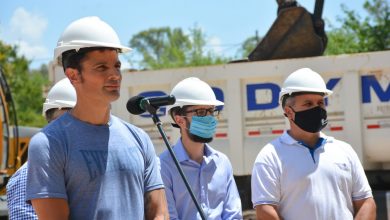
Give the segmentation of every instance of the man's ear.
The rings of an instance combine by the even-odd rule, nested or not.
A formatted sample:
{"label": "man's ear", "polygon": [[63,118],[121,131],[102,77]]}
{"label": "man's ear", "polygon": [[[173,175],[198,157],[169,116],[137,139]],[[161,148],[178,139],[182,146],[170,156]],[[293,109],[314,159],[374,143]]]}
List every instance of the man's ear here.
{"label": "man's ear", "polygon": [[78,83],[80,80],[80,75],[78,70],[74,68],[68,68],[70,67],[66,68],[65,73],[65,74],[71,82],[73,84]]}
{"label": "man's ear", "polygon": [[288,118],[289,119],[293,120],[293,118],[294,114],[292,113],[294,113],[290,107],[289,106],[285,106],[284,109],[284,116]]}
{"label": "man's ear", "polygon": [[185,121],[184,117],[178,116],[180,115],[176,115],[174,116],[176,124],[180,126],[181,127],[185,125]]}

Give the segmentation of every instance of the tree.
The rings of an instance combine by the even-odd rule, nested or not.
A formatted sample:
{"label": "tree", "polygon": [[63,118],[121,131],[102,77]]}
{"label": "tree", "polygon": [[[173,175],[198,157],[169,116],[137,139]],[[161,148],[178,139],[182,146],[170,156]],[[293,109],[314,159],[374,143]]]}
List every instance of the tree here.
{"label": "tree", "polygon": [[172,30],[168,27],[164,27],[160,28],[152,28],[148,30],[140,32],[131,38],[130,42],[130,46],[136,50],[142,57],[141,65],[149,69],[157,69],[175,67],[179,66],[183,66],[185,62],[185,53],[190,47],[190,43],[188,39],[184,34],[181,29],[174,29]]}
{"label": "tree", "polygon": [[342,4],[342,9],[345,14],[345,18],[338,19],[342,24],[340,28],[333,28],[328,34],[328,46],[325,54],[329,55],[333,54],[352,53],[386,50],[390,49],[390,10],[388,0],[371,0],[373,1],[366,0],[363,6],[369,15],[362,20],[359,15],[352,11],[348,10],[346,6]]}
{"label": "tree", "polygon": [[[132,37],[129,44],[135,50],[135,54],[140,56],[141,58],[140,64],[141,68],[152,69],[174,68],[192,66],[207,65],[221,63],[225,62],[226,60],[210,52],[205,52],[204,48],[206,43],[206,38],[201,29],[197,28],[190,29],[190,35],[185,35],[181,28],[176,28],[172,29],[168,27],[163,27],[161,28],[153,28],[140,32]],[[130,59],[130,62],[134,64],[134,60]]]}
{"label": "tree", "polygon": [[[41,114],[43,97],[42,93],[44,84],[47,84],[47,79],[38,71],[31,73],[28,68],[30,62],[23,56],[19,56],[17,53],[17,47],[8,45],[0,40],[0,66],[3,68],[6,79],[11,91],[16,110],[17,119],[19,125],[32,126],[36,126],[41,127],[46,123]],[[10,115],[14,114],[12,111]]]}
{"label": "tree", "polygon": [[248,56],[256,47],[261,40],[262,39],[257,36],[257,32],[256,31],[256,36],[253,36],[248,38],[243,42],[241,47],[238,52],[239,55],[237,56],[242,57],[248,57]]}
{"label": "tree", "polygon": [[212,65],[225,63],[229,60],[228,59],[221,56],[216,55],[214,52],[205,50],[207,37],[206,36],[200,28],[196,27],[190,29],[190,33],[189,37],[191,44],[191,48],[188,55],[187,62],[186,66],[199,66]]}

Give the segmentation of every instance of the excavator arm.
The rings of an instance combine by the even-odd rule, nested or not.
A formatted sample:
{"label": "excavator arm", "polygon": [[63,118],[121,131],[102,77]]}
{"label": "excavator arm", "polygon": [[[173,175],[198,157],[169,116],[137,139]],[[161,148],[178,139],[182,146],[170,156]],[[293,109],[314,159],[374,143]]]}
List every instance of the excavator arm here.
{"label": "excavator arm", "polygon": [[326,48],[327,43],[327,39],[324,28],[324,22],[321,17],[323,8],[324,0],[316,0],[315,6],[313,14],[309,13],[306,9],[302,7],[294,0],[276,0],[278,4],[278,13],[277,18],[266,35],[249,55],[247,60],[253,61],[277,59],[305,57],[322,55]]}

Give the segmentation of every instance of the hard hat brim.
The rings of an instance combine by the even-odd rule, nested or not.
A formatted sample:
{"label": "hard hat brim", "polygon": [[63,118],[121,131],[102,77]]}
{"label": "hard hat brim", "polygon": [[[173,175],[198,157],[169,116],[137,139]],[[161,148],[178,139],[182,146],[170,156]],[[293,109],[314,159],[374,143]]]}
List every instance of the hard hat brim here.
{"label": "hard hat brim", "polygon": [[168,106],[166,111],[169,112],[170,110],[171,109],[175,107],[191,106],[194,105],[201,105],[218,106],[223,106],[224,104],[225,103],[218,100],[211,101],[201,100],[191,100],[181,99],[177,99],[175,103],[175,104]]}
{"label": "hard hat brim", "polygon": [[46,102],[43,104],[42,115],[45,116],[47,111],[51,109],[56,109],[69,108],[73,108],[75,106],[76,102],[72,101],[66,101],[62,100],[64,101],[59,101],[47,103]]}
{"label": "hard hat brim", "polygon": [[280,93],[279,94],[279,101],[281,104],[283,97],[283,96],[287,95],[291,95],[294,93],[306,93],[304,92],[311,93],[323,93],[325,98],[333,94],[333,91],[326,89],[307,88],[301,87],[290,87],[287,89],[282,89]]}
{"label": "hard hat brim", "polygon": [[57,47],[55,50],[54,55],[54,60],[58,60],[56,59],[61,56],[64,52],[71,50],[75,50],[77,51],[81,49],[81,48],[96,47],[101,47],[114,48],[119,49],[120,54],[121,53],[126,53],[132,51],[132,48],[121,45],[120,44],[106,43],[91,41],[89,41],[75,40]]}

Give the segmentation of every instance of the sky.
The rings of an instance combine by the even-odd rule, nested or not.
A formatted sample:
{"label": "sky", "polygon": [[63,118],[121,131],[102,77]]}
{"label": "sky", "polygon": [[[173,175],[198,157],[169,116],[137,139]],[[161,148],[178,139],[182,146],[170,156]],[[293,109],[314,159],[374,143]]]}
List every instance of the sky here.
{"label": "sky", "polygon": [[[37,68],[42,64],[46,64],[51,61],[56,43],[66,26],[76,19],[86,16],[97,16],[112,26],[118,34],[122,44],[128,45],[129,41],[133,35],[153,27],[156,28],[161,27],[182,28],[185,32],[196,26],[201,28],[206,36],[207,42],[206,47],[219,55],[229,57],[235,56],[242,43],[249,37],[255,35],[256,30],[259,36],[264,36],[276,17],[277,4],[275,0],[199,0],[195,1],[175,0],[154,1],[148,0],[137,1],[133,0],[68,0],[64,1],[46,0],[0,0],[0,40],[12,45],[18,45],[18,53],[25,56],[31,61],[30,68]],[[363,6],[364,0],[343,1],[333,0],[324,2],[323,17],[328,22],[337,27],[340,23],[336,19],[343,16],[340,4],[345,3],[348,9],[356,11],[361,16],[366,16]],[[315,0],[297,0],[302,5],[312,13]],[[127,69],[126,62],[122,62]]]}

